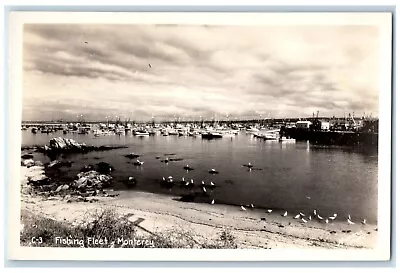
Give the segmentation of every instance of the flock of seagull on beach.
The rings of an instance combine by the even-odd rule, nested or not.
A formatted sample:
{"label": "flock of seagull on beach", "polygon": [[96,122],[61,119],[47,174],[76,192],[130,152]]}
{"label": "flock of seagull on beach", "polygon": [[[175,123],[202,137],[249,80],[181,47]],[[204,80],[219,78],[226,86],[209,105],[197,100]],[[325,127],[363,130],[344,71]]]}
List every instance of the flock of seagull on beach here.
{"label": "flock of seagull on beach", "polygon": [[[302,221],[303,223],[307,223],[313,219],[317,219],[318,221],[322,221],[326,223],[327,224],[332,222],[337,218],[338,214],[336,213],[335,213],[331,216],[325,218],[321,216],[316,212],[318,211],[314,209],[312,215],[307,216],[302,212],[300,212],[293,217],[294,219],[298,219]],[[347,219],[347,223],[351,225],[352,225],[356,224],[351,220],[351,215],[348,215]],[[288,211],[285,211],[281,216],[283,217],[287,217],[288,215]],[[366,219],[363,219],[360,223],[365,225],[367,223]],[[246,211],[247,210],[245,206],[241,205],[241,209],[242,211]],[[272,213],[272,209],[268,209],[267,212],[268,214]],[[254,204],[250,204],[249,207],[251,208],[255,208]]]}
{"label": "flock of seagull on beach", "polygon": [[[306,223],[314,219],[324,222],[327,224],[333,222],[337,218],[338,214],[336,212],[332,215],[325,218],[319,215],[316,209],[314,209],[312,214],[307,216],[301,211],[292,218],[300,220],[304,223]],[[204,194],[207,194],[207,188],[213,189],[217,186],[211,180],[209,184],[207,184],[202,180],[199,186]],[[195,184],[193,179],[186,180],[183,176],[180,182],[180,186],[186,188],[194,188]],[[162,176],[161,184],[168,187],[171,187],[176,183],[171,175],[166,178]],[[137,159],[133,164],[137,166],[140,166],[144,164],[144,162]],[[353,225],[355,224],[352,220],[350,215],[348,215],[347,220],[348,225]],[[214,175],[220,173],[212,167],[208,172]],[[187,172],[195,170],[187,164],[187,165],[183,167]],[[251,171],[254,166],[250,163],[242,166],[246,167]],[[243,212],[247,210],[245,205],[241,205],[240,208]],[[286,211],[280,216],[285,217],[289,216],[288,215],[288,211]],[[361,224],[367,224],[366,219],[361,220]],[[247,205],[247,207],[251,208],[255,208],[254,204]],[[272,213],[272,209],[268,209],[266,212],[269,214]],[[213,198],[210,204],[215,205],[215,201]],[[134,157],[138,157],[138,155],[131,154],[131,158]],[[170,160],[166,159],[161,161],[166,163]],[[133,180],[133,177],[129,177],[129,180]],[[311,199],[308,196],[307,199]]]}

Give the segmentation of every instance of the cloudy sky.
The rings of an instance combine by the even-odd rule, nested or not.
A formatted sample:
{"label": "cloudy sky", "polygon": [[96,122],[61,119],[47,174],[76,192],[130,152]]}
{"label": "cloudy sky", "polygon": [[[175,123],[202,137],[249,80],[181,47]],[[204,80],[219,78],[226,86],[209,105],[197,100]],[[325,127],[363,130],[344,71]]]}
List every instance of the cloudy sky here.
{"label": "cloudy sky", "polygon": [[354,111],[357,116],[364,113],[378,115],[379,33],[377,28],[366,26],[259,26],[228,27],[222,26],[133,25],[81,25],[40,24],[24,26],[23,69],[23,120],[77,119],[81,114],[87,120],[104,120],[108,117],[139,120],[162,119],[178,117],[185,118],[210,118],[215,115],[217,119],[229,118],[284,117],[307,117],[318,111],[323,116],[340,116]]}

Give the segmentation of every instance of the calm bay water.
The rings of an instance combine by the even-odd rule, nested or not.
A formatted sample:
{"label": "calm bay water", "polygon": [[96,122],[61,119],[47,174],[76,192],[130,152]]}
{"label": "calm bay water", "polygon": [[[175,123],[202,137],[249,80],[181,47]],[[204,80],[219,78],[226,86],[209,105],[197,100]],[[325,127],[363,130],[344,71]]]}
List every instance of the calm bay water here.
{"label": "calm bay water", "polygon": [[[253,204],[257,207],[286,209],[290,211],[302,210],[308,212],[317,209],[323,215],[339,214],[338,218],[345,219],[349,213],[354,220],[366,218],[368,222],[376,223],[377,215],[378,171],[378,152],[364,152],[350,148],[336,147],[318,147],[305,142],[289,143],[269,142],[241,133],[233,138],[227,138],[212,140],[204,140],[199,137],[158,136],[138,137],[129,134],[125,136],[100,136],[56,133],[50,134],[33,134],[29,131],[22,131],[22,145],[41,145],[48,144],[50,139],[58,136],[72,138],[76,141],[94,145],[125,145],[129,148],[67,156],[66,160],[74,161],[71,168],[63,168],[64,175],[73,179],[84,165],[97,163],[103,161],[112,165],[115,169],[112,175],[115,181],[114,188],[120,190],[128,190],[122,182],[132,176],[137,177],[138,183],[134,190],[178,195],[189,191],[176,185],[173,189],[160,188],[160,181],[162,177],[174,176],[174,180],[193,179],[198,186],[203,179],[207,185],[212,181],[218,186],[213,190],[208,192],[210,196],[199,200],[207,202],[212,199],[217,203],[236,204]],[[145,164],[138,167],[131,164],[136,160],[131,160],[123,156],[132,152],[141,154],[140,160]],[[166,154],[176,154],[169,158],[183,158],[183,160],[166,164],[161,162]],[[256,169],[250,172],[243,165],[251,162]],[[38,159],[48,163],[50,159],[42,155],[37,155]],[[188,172],[183,169],[187,163],[195,170]],[[212,168],[216,169],[220,174],[212,175],[207,172]],[[194,186],[195,190],[201,192],[200,187]],[[155,158],[161,156],[160,160]]]}

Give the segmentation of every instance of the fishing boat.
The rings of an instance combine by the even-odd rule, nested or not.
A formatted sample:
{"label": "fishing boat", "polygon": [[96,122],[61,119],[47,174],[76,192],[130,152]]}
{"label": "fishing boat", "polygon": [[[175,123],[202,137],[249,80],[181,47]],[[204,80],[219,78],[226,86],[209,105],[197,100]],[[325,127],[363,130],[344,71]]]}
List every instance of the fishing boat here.
{"label": "fishing boat", "polygon": [[259,129],[258,129],[254,127],[250,127],[246,129],[246,132],[249,133],[254,133],[259,132]]}
{"label": "fishing boat", "polygon": [[264,140],[273,140],[275,141],[279,139],[279,135],[271,133],[267,133],[269,134],[264,134],[263,137]]}
{"label": "fishing boat", "polygon": [[279,139],[279,130],[270,130],[263,134],[264,141],[265,140],[273,140],[275,141]]}
{"label": "fishing boat", "polygon": [[220,132],[206,132],[202,133],[202,138],[207,139],[222,138],[223,136],[224,135]]}
{"label": "fishing boat", "polygon": [[149,132],[147,130],[141,129],[140,130],[134,131],[134,135],[137,136],[141,136],[141,137],[145,136],[149,136]]}
{"label": "fishing boat", "polygon": [[171,130],[167,133],[170,135],[178,135],[178,131],[176,130]]}
{"label": "fishing boat", "polygon": [[291,143],[295,143],[296,141],[296,139],[292,138],[287,138],[283,136],[284,137],[280,137],[279,140],[279,142]]}

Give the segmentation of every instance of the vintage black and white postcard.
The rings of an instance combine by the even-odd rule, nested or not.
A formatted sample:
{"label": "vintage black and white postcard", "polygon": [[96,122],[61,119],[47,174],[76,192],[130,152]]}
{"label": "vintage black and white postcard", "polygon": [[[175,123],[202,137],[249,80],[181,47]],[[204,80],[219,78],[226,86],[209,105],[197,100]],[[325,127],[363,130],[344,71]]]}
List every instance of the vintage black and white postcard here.
{"label": "vintage black and white postcard", "polygon": [[132,13],[11,12],[9,26],[9,82],[10,112],[9,205],[10,259],[99,260],[198,260],[219,261],[316,260],[387,260],[390,256],[391,53],[392,37],[392,13]]}

